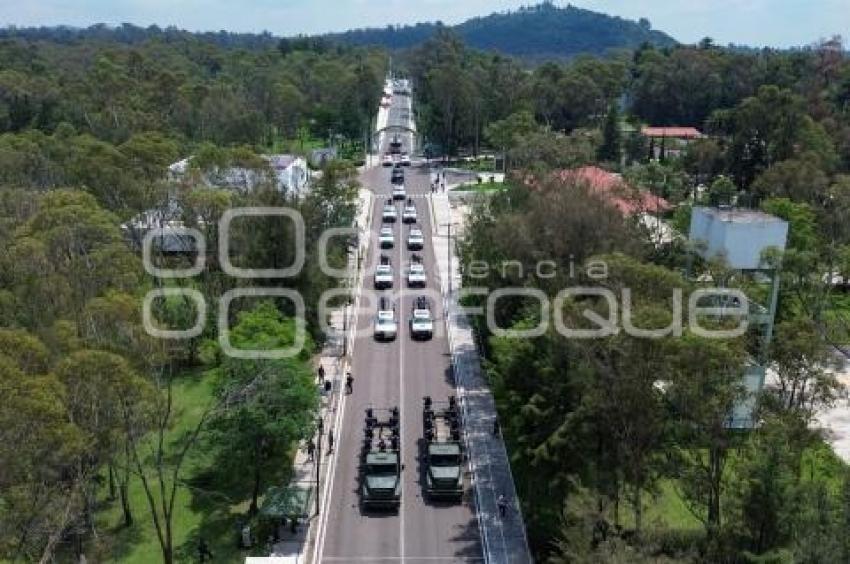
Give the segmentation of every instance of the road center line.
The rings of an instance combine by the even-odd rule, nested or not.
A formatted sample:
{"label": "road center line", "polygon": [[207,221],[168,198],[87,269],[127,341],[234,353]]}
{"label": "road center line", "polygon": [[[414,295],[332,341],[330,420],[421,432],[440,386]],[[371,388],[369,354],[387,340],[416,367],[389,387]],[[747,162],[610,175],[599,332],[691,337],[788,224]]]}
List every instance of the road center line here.
{"label": "road center line", "polygon": [[[402,321],[403,311],[399,311],[397,336],[399,344],[399,383],[400,387],[399,398],[399,434],[401,441],[401,447],[399,453],[401,467],[403,468],[404,458],[403,453],[405,448],[404,421],[405,413],[403,407],[405,397],[403,371],[404,365],[403,359],[404,355],[404,338],[402,335]],[[404,512],[405,504],[403,470],[400,474],[401,495],[399,511],[400,519],[400,554],[402,559],[404,558],[405,548],[405,525]],[[405,245],[403,222],[399,222],[401,235],[399,239],[398,253],[397,272],[399,276],[399,310],[402,310],[402,306],[404,293],[401,271],[403,256],[402,246]]]}

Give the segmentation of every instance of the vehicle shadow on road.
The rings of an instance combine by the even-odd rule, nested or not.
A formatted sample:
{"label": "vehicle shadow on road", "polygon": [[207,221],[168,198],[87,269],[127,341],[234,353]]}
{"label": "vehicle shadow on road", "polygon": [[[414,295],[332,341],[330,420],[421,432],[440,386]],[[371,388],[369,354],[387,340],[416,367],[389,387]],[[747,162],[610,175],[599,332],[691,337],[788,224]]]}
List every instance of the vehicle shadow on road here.
{"label": "vehicle shadow on road", "polygon": [[444,370],[444,379],[446,383],[453,387],[457,386],[456,384],[453,365],[451,362],[451,354],[446,354],[445,356],[449,357],[449,362],[447,366]]}

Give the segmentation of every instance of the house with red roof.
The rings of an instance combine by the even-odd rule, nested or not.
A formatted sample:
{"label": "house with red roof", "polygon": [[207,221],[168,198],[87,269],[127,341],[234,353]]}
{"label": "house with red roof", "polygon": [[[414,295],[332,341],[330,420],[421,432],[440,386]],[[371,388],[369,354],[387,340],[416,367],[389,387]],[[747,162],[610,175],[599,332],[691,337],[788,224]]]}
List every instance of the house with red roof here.
{"label": "house with red roof", "polygon": [[691,127],[642,127],[641,134],[649,141],[650,147],[650,153],[653,159],[657,159],[661,158],[662,154],[666,157],[676,157],[680,156],[686,147],[693,141],[705,137],[698,129]]}
{"label": "house with red roof", "polygon": [[593,192],[618,209],[623,216],[628,217],[646,213],[653,214],[664,212],[672,208],[671,204],[664,199],[646,190],[636,188],[628,184],[620,174],[613,173],[596,166],[586,166],[581,168],[558,171],[556,175],[563,181],[577,181],[586,185]]}

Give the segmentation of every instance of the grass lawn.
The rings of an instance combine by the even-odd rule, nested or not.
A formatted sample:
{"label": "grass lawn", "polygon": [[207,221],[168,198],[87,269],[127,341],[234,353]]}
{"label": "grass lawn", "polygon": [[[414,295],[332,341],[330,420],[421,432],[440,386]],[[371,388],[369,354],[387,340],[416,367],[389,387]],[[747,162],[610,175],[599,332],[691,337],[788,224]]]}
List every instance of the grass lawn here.
{"label": "grass lawn", "polygon": [[500,170],[495,170],[495,159],[478,159],[476,160],[461,162],[460,166],[465,169],[480,172],[503,172]]}
{"label": "grass lawn", "polygon": [[459,191],[457,192],[465,191],[486,192],[490,192],[504,190],[506,186],[504,183],[489,182],[475,183],[463,184],[452,189],[452,191]]}
{"label": "grass lawn", "polygon": [[[704,526],[691,512],[677,490],[675,479],[664,479],[659,484],[657,497],[654,498],[644,495],[645,508],[644,521],[647,526],[655,526],[661,529],[668,529],[685,532],[698,531]],[[848,467],[834,452],[828,444],[822,442],[804,451],[801,467],[801,477],[804,482],[824,482],[831,493],[838,494],[841,490]],[[634,526],[634,514],[627,502],[622,507],[622,514],[623,525],[628,528]],[[736,451],[731,451],[728,463],[729,482],[734,481],[734,472]]]}
{"label": "grass lawn", "polygon": [[309,154],[312,150],[327,147],[327,139],[311,138],[302,139],[298,138],[280,139],[276,139],[271,146],[267,148],[270,153],[298,153]]}
{"label": "grass lawn", "polygon": [[[185,484],[178,489],[173,520],[176,562],[197,562],[197,539],[201,534],[209,545],[217,562],[239,562],[250,553],[237,549],[237,521],[248,509],[250,485],[241,475],[226,475],[216,463],[216,452],[201,440],[190,452],[183,473]],[[161,552],[143,488],[139,479],[134,477],[130,484],[130,499],[135,523],[130,528],[124,528],[120,501],[107,501],[107,487],[103,487],[101,493],[102,508],[97,515],[97,523],[101,530],[114,532],[110,546],[106,547],[103,560],[131,564],[149,564],[161,561]],[[193,427],[198,421],[212,397],[212,378],[203,372],[197,371],[183,376],[176,381],[173,394],[177,416],[175,427],[169,434],[173,438]],[[282,461],[280,475],[267,477],[266,486],[287,479],[292,461]]]}

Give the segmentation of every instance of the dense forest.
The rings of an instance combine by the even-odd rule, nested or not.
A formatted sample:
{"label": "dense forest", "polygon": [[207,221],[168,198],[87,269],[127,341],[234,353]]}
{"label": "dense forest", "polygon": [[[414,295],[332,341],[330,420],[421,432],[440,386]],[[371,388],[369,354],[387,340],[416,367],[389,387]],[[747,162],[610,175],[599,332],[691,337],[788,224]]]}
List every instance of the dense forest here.
{"label": "dense forest", "polygon": [[665,33],[652,29],[649,21],[645,19],[636,22],[583,9],[574,6],[558,7],[549,1],[538,5],[472,19],[453,26],[447,26],[441,23],[421,23],[417,25],[355,30],[324,36],[335,42],[356,45],[376,45],[396,50],[416,47],[440,31],[451,30],[467,44],[476,49],[496,52],[534,62],[572,58],[581,54],[603,54],[608,50],[633,49],[645,43],[661,47],[673,46],[677,42]]}
{"label": "dense forest", "polygon": [[[258,514],[258,501],[271,486],[287,483],[292,446],[313,433],[318,399],[313,380],[312,356],[319,331],[317,304],[321,291],[338,283],[319,271],[315,246],[323,229],[350,225],[356,208],[357,172],[347,160],[330,162],[306,196],[277,189],[260,152],[306,151],[341,138],[361,141],[375,111],[386,69],[386,56],[377,51],[357,48],[328,49],[307,42],[285,45],[185,33],[123,30],[100,33],[94,30],[68,37],[63,29],[23,37],[11,32],[0,43],[0,383],[0,559],[21,562],[72,560],[83,554],[94,561],[170,562],[185,559],[203,535],[224,559],[239,558],[232,535],[231,505],[251,520]],[[218,350],[215,306],[203,310],[185,294],[157,300],[152,307],[161,329],[186,329],[200,316],[201,334],[186,340],[153,339],[143,328],[141,302],[149,290],[187,290],[213,305],[227,290],[249,283],[226,276],[212,259],[195,278],[168,280],[147,275],[138,249],[121,225],[144,211],[202,230],[209,249],[217,246],[217,222],[226,208],[254,205],[297,208],[307,222],[307,263],[298,278],[278,282],[302,292],[308,305],[306,347],[298,357],[284,360],[233,361]],[[230,311],[232,344],[240,348],[273,348],[293,344],[299,324],[291,303],[235,301]],[[248,265],[292,262],[292,226],[272,219],[232,227],[232,261]],[[251,192],[216,190],[196,181],[204,171],[235,165],[255,171],[259,180]],[[168,164],[193,154],[191,174],[180,184],[167,179]],[[164,268],[184,268],[188,260],[153,252],[154,261]],[[346,255],[343,240],[329,248],[333,265]]]}

